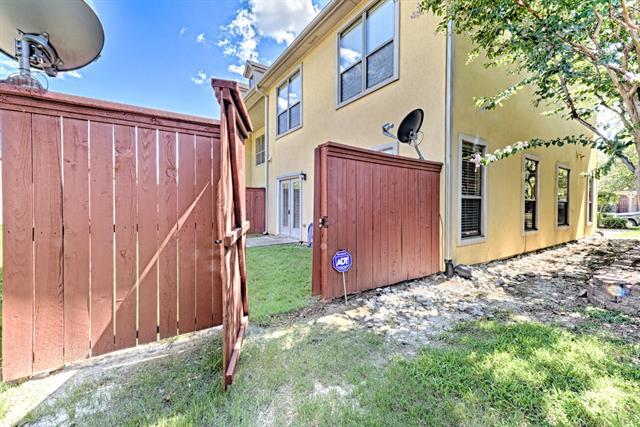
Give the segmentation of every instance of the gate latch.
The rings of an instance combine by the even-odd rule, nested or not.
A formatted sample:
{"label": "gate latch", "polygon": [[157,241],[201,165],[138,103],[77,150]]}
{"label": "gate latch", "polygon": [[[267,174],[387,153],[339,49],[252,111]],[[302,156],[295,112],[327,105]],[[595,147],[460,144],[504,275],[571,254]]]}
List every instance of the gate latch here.
{"label": "gate latch", "polygon": [[328,228],[329,224],[329,221],[327,216],[324,216],[320,218],[318,222],[319,226],[319,228]]}

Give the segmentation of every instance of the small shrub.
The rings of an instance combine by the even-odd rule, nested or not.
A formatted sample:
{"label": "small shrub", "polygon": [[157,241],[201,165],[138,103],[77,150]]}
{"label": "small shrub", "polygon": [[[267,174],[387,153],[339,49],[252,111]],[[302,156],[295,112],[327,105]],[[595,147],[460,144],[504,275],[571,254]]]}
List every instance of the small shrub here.
{"label": "small shrub", "polygon": [[600,219],[599,227],[603,228],[616,229],[627,229],[627,220],[623,218],[619,218],[610,216],[602,216]]}

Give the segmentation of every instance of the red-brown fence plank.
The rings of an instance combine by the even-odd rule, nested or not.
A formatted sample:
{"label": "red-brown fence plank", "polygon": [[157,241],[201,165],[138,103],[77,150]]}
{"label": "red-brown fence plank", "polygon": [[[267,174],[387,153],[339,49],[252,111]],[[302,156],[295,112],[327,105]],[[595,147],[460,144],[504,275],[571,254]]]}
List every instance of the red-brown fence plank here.
{"label": "red-brown fence plank", "polygon": [[177,189],[176,138],[176,133],[161,131],[159,135],[159,185],[158,198],[159,240],[161,244],[161,252],[159,258],[159,327],[160,339],[177,335]]}
{"label": "red-brown fence plank", "polygon": [[64,357],[65,363],[85,358],[90,355],[90,307],[89,292],[90,270],[89,247],[90,243],[89,232],[89,181],[88,124],[87,120],[63,119],[63,163],[64,183],[63,200],[64,246]]}
{"label": "red-brown fence plank", "polygon": [[3,273],[2,338],[3,342],[2,363],[2,378],[6,381],[30,375],[33,367],[33,247],[32,235],[33,221],[32,150],[31,125],[31,114],[0,110],[0,141],[3,159],[2,172],[3,212]]}
{"label": "red-brown fence plank", "polygon": [[63,363],[63,331],[64,327],[63,310],[63,278],[62,265],[63,261],[62,244],[62,175],[60,118],[55,116],[32,115],[32,137],[41,143],[34,144],[33,152],[35,252],[34,331],[34,372],[60,367]]}
{"label": "red-brown fence plank", "polygon": [[213,325],[213,295],[212,291],[213,245],[212,190],[211,186],[212,176],[212,138],[196,136],[196,193],[199,197],[195,210],[196,220],[196,330],[204,329]]}
{"label": "red-brown fence plank", "polygon": [[136,270],[137,254],[137,208],[135,128],[128,126],[116,125],[114,129],[115,163],[115,266],[116,274],[115,295],[115,349],[121,349],[136,346],[137,330],[137,274]]}
{"label": "red-brown fence plank", "polygon": [[[213,140],[212,153],[212,198],[211,205],[213,214],[212,219],[212,236],[213,242],[224,239],[226,235],[224,231],[224,218],[222,194],[223,190],[222,176],[223,162],[221,158],[221,140],[217,138]],[[213,307],[213,325],[221,325],[223,322],[223,290],[222,286],[223,280],[222,264],[224,256],[224,245],[214,243],[212,250],[212,281]]]}
{"label": "red-brown fence plank", "polygon": [[194,135],[179,133],[178,138],[178,213],[181,222],[178,236],[179,314],[179,333],[191,332],[195,330],[195,270],[196,266],[195,259],[195,220],[194,203],[196,198],[195,189],[195,158]]}
{"label": "red-brown fence plank", "polygon": [[[349,250],[353,258],[355,266],[345,278],[346,285],[348,289],[352,288],[357,289],[359,277],[359,272],[355,260],[359,259],[357,233],[356,227],[358,214],[357,207],[357,193],[353,188],[357,178],[356,162],[350,160],[332,159],[336,164],[337,169],[336,172],[339,178],[340,188],[335,190],[347,198],[341,202],[346,211],[339,212],[339,218],[347,221],[337,221],[337,218],[332,220],[339,229],[338,233],[346,238],[346,245],[337,248],[328,255],[332,258],[336,251],[343,248]],[[344,293],[343,284],[339,282],[337,291],[339,295]]]}
{"label": "red-brown fence plank", "polygon": [[113,298],[114,291],[113,276],[113,175],[113,125],[99,122],[90,122],[90,196],[91,238],[90,242],[91,252],[91,328],[92,356],[106,353],[114,349],[113,318],[114,303]]}
{"label": "red-brown fence plank", "polygon": [[433,174],[430,176],[431,182],[431,227],[432,231],[431,236],[431,274],[440,270],[440,241],[439,237],[440,233],[439,220],[439,204],[440,200],[439,196],[440,192],[439,175]]}
{"label": "red-brown fence plank", "polygon": [[139,288],[138,299],[138,343],[145,343],[157,340],[157,301],[158,295],[157,258],[158,244],[157,193],[157,130],[142,128],[138,128],[137,142],[138,164],[138,238],[138,284]]}

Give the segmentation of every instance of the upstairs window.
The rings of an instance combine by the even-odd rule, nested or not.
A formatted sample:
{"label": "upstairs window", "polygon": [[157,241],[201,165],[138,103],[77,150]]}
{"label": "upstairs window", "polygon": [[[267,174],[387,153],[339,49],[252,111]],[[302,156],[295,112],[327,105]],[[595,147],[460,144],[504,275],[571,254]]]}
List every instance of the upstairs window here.
{"label": "upstairs window", "polygon": [[294,74],[277,89],[277,134],[280,135],[289,131],[299,128],[302,122],[302,92],[301,73],[299,71]]}
{"label": "upstairs window", "polygon": [[484,177],[484,166],[477,168],[471,160],[471,156],[476,153],[480,154],[484,154],[485,150],[485,146],[464,141],[462,144],[461,155],[461,185],[460,230],[462,239],[474,238],[483,236],[483,231],[484,187],[483,183]]}
{"label": "upstairs window", "polygon": [[397,48],[396,31],[397,19],[396,0],[385,0],[377,3],[363,13],[345,30],[339,34],[339,67],[338,90],[339,104],[374,89],[390,81],[396,76],[397,62]]}
{"label": "upstairs window", "polygon": [[570,171],[568,168],[559,166],[557,170],[557,226],[569,226],[569,197]]}
{"label": "upstairs window", "polygon": [[264,135],[262,135],[255,139],[255,150],[256,162],[256,166],[262,165],[265,161],[265,152]]}
{"label": "upstairs window", "polygon": [[538,176],[539,166],[539,161],[529,158],[524,158],[524,231],[534,231],[538,229],[538,220],[537,216],[538,208],[538,190],[539,180]]}

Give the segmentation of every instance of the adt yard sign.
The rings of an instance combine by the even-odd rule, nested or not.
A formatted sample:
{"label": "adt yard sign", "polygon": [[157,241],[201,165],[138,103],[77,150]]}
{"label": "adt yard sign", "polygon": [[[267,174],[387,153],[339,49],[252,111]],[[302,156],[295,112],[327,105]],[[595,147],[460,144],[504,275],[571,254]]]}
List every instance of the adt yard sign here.
{"label": "adt yard sign", "polygon": [[352,256],[348,251],[344,250],[338,250],[333,257],[333,267],[337,272],[341,273],[345,273],[351,269],[352,263]]}

